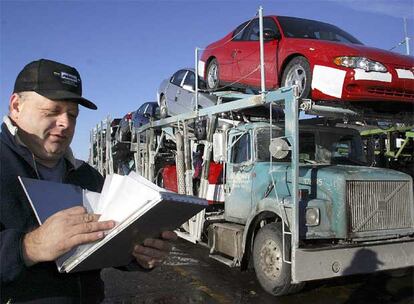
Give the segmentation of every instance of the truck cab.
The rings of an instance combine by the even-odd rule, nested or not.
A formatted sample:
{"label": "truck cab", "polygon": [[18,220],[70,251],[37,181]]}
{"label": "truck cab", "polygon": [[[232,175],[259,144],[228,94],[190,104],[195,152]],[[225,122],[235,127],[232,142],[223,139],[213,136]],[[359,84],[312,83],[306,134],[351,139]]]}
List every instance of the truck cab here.
{"label": "truck cab", "polygon": [[[394,170],[367,167],[361,137],[356,130],[348,128],[305,125],[300,127],[299,142],[299,183],[302,197],[301,204],[303,216],[301,231],[306,240],[312,239],[361,240],[365,238],[374,239],[390,237],[394,235],[413,234],[412,181],[408,175]],[[291,186],[289,173],[291,159],[289,151],[281,160],[271,156],[269,149],[271,138],[281,137],[284,133],[281,127],[272,127],[271,137],[269,123],[251,123],[230,130],[228,136],[225,193],[225,220],[245,224],[261,210],[273,210],[277,213],[281,212],[280,205],[290,200]],[[262,201],[271,199],[274,203],[266,203]],[[363,201],[362,192],[368,199]]]}
{"label": "truck cab", "polygon": [[[299,208],[299,246],[303,251],[321,248],[341,248],[361,246],[361,248],[376,242],[389,243],[402,240],[413,241],[414,225],[413,180],[408,174],[388,169],[367,167],[361,137],[355,129],[349,128],[306,124],[299,127],[299,191],[300,195]],[[210,225],[209,239],[212,255],[221,261],[225,258],[232,260],[231,264],[246,267],[249,262],[253,262],[259,281],[265,289],[274,294],[284,294],[297,290],[302,284],[290,284],[282,286],[282,282],[291,279],[290,266],[290,241],[292,217],[292,202],[291,153],[289,145],[284,138],[284,127],[261,122],[240,124],[221,136],[225,136],[226,148],[220,151],[225,154],[225,189],[224,221]],[[367,270],[346,267],[345,261],[336,272],[315,274],[312,279],[319,279],[345,271],[349,274]],[[271,152],[274,143],[279,146],[276,153]],[[392,269],[403,265],[386,265]],[[278,265],[277,260],[284,261]]]}

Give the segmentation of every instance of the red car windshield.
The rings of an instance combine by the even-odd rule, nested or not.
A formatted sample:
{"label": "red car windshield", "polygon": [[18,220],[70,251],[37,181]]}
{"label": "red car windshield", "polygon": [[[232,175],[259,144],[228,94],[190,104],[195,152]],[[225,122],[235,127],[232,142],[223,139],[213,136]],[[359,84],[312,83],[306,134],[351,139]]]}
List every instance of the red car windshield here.
{"label": "red car windshield", "polygon": [[323,40],[346,43],[358,44],[362,44],[361,42],[351,35],[335,26],[325,23],[317,21],[305,19],[290,17],[279,16],[278,19],[281,27],[283,31],[285,37],[290,38],[299,38],[308,39]]}

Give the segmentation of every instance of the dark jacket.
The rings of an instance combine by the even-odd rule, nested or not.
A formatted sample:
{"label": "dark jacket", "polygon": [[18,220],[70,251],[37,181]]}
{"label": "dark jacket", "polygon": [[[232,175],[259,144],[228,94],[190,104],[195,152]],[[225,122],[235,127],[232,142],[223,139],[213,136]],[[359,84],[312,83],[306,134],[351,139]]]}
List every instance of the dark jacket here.
{"label": "dark jacket", "polygon": [[[16,144],[15,139],[5,124],[1,125],[0,142],[0,275],[1,283],[0,296],[1,304],[11,299],[11,303],[97,303],[103,300],[104,289],[99,270],[70,274],[60,274],[54,262],[39,263],[31,267],[26,267],[22,257],[22,237],[28,232],[38,227],[38,223],[21,186],[18,181],[17,176],[39,178],[35,169],[33,157],[27,149]],[[99,173],[83,161],[79,166],[75,166],[70,162],[65,160],[68,169],[64,181],[92,191],[100,192],[103,184],[103,178]]]}

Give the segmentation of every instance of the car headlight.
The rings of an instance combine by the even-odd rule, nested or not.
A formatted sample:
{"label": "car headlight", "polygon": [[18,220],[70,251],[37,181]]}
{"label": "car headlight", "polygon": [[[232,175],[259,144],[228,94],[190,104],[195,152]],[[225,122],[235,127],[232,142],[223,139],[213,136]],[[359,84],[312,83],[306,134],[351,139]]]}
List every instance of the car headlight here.
{"label": "car headlight", "polygon": [[387,72],[387,68],[381,63],[376,61],[371,60],[365,57],[360,57],[340,56],[342,57],[337,57],[333,60],[336,65],[350,68],[359,68],[364,70],[368,72],[370,71],[381,72]]}
{"label": "car headlight", "polygon": [[315,226],[319,225],[320,221],[320,213],[319,208],[309,207],[310,208],[306,208],[305,218],[306,222],[306,226]]}

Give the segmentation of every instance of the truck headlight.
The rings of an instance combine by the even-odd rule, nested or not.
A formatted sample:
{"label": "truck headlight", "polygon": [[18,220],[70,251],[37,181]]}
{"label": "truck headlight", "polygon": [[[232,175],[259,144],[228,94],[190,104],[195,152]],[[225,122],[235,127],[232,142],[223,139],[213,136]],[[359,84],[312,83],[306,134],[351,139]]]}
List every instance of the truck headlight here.
{"label": "truck headlight", "polygon": [[319,225],[320,221],[320,212],[319,208],[309,207],[310,208],[306,208],[305,218],[306,220],[306,226],[315,226]]}
{"label": "truck headlight", "polygon": [[378,72],[383,72],[383,73],[387,72],[387,68],[381,63],[376,61],[371,60],[365,57],[364,57],[342,56],[341,57],[337,57],[333,60],[336,65],[350,68],[357,68],[365,70],[367,72],[373,71]]}

